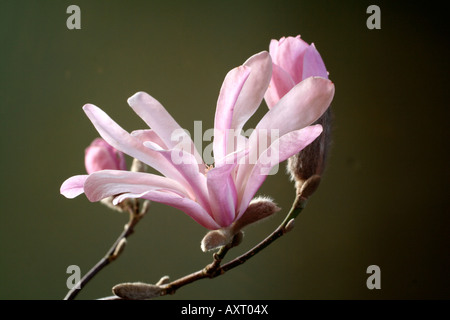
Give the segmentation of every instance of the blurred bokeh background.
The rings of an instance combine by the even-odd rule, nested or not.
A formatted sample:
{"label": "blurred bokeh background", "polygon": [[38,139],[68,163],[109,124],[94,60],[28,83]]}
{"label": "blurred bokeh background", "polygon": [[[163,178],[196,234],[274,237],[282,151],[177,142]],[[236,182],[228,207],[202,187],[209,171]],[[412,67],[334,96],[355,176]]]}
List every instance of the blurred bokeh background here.
{"label": "blurred bokeh background", "polygon": [[[214,280],[202,280],[179,290],[175,295],[164,299],[450,299],[450,270],[448,120],[449,56],[448,35],[443,33],[446,18],[441,7],[430,2],[420,5],[409,2],[300,0],[294,1],[119,1],[115,0],[29,1],[0,1],[0,101],[1,147],[0,278],[0,299],[62,299],[66,293],[67,266],[78,265],[84,273],[106,252],[127,221],[127,217],[88,200],[83,196],[70,201],[59,194],[59,186],[67,177],[84,173],[84,148],[98,135],[80,108],[87,102],[98,105],[128,131],[146,127],[127,105],[126,98],[143,89],[160,101],[183,127],[192,131],[194,120],[202,120],[205,131],[212,126],[218,92],[225,74],[253,54],[267,49],[271,39],[300,34],[307,43],[314,42],[325,62],[335,85],[333,144],[327,170],[320,188],[296,222],[295,229],[245,264]],[[77,298],[92,299],[110,295],[112,286],[121,282],[143,281],[153,283],[165,274],[174,279],[201,268],[211,260],[211,255],[201,252],[199,243],[206,231],[183,213],[170,207],[154,203],[149,214],[138,226],[122,256],[93,279]],[[277,176],[268,177],[259,193],[273,197],[286,211],[293,200],[294,188],[282,169]],[[269,220],[247,229],[244,243],[230,253],[230,258],[244,252],[260,241],[283,220],[283,212]],[[81,8],[81,30],[68,30],[66,8],[73,3]],[[381,30],[368,30],[366,8],[375,3],[381,8]],[[369,290],[366,286],[368,265],[378,265],[381,270],[381,290]],[[265,112],[264,102],[254,121]]]}

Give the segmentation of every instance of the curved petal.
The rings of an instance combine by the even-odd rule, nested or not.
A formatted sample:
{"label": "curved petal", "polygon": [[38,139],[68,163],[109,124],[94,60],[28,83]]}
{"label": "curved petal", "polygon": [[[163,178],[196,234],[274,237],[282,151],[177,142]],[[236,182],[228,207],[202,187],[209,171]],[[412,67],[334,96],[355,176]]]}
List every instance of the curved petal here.
{"label": "curved petal", "polygon": [[171,206],[180,210],[184,212],[188,215],[199,224],[208,229],[213,230],[221,228],[221,226],[214,221],[214,220],[205,210],[200,204],[188,198],[183,197],[166,191],[160,190],[153,190],[142,193],[126,193],[119,196],[115,198],[113,203],[115,204],[122,201],[127,198],[141,198],[157,202]]}
{"label": "curved petal", "polygon": [[278,53],[279,43],[285,40],[285,37],[283,37],[279,39],[281,40],[272,39],[270,42],[269,47],[269,52],[273,60],[277,55]]}
{"label": "curved petal", "polygon": [[272,77],[268,88],[264,96],[266,103],[270,109],[285,95],[296,85],[290,74],[277,65],[273,63]]}
{"label": "curved petal", "polygon": [[[271,49],[270,53],[272,56],[273,62],[289,73],[295,83],[299,83],[302,79],[303,69],[303,59],[305,52],[309,45],[298,36],[296,37],[289,37],[282,39],[278,42],[278,47],[274,54]],[[273,49],[274,45],[269,48]]]}
{"label": "curved petal", "polygon": [[260,145],[270,146],[273,140],[286,134],[292,131],[298,130],[311,124],[321,116],[329,106],[334,96],[334,84],[329,80],[318,77],[311,77],[304,80],[298,84],[291,90],[272,108],[265,115],[258,124],[250,136],[248,141],[249,153],[244,162],[237,169],[236,185],[242,188],[243,184],[252,168],[258,158],[265,149]]}
{"label": "curved petal", "polygon": [[142,142],[138,138],[131,135],[122,128],[107,115],[104,111],[92,104],[87,104],[82,108],[101,136],[112,146],[118,150],[145,163],[156,170],[168,177],[178,181],[183,181],[183,179],[179,173],[163,156],[158,153],[143,146]]}
{"label": "curved petal", "polygon": [[314,44],[311,44],[305,52],[304,57],[303,63],[302,80],[312,76],[317,76],[322,77],[328,79],[328,73],[326,69],[325,65],[321,57]]}
{"label": "curved petal", "polygon": [[303,128],[311,124],[321,116],[329,106],[334,96],[334,85],[330,80],[319,77],[311,77],[304,80],[298,84],[283,97],[274,107],[269,110],[257,125],[249,139],[250,149],[260,133],[262,128],[268,132],[273,129],[279,129],[279,137],[289,132]]}
{"label": "curved petal", "polygon": [[[97,146],[90,146],[86,149],[85,156],[85,164],[86,172],[90,174],[94,172],[106,169],[119,169],[119,155],[113,154],[107,149],[103,147]],[[123,153],[119,153],[121,154],[124,160]]]}
{"label": "curved petal", "polygon": [[230,225],[235,220],[237,200],[237,190],[235,183],[234,184],[233,170],[237,165],[240,159],[247,155],[249,149],[243,149],[228,155],[224,160],[224,164],[220,167],[216,167],[208,171],[207,176],[207,184],[209,195],[209,199],[214,219],[223,227]]}
{"label": "curved petal", "polygon": [[220,165],[227,154],[234,151],[234,147],[227,144],[234,142],[233,138],[235,133],[230,131],[233,118],[233,112],[236,102],[243,87],[250,74],[250,68],[246,66],[239,66],[228,72],[225,78],[220,91],[215,115],[214,128],[214,138],[213,145],[214,157],[216,164]]}
{"label": "curved petal", "polygon": [[99,201],[110,196],[115,196],[124,193],[140,193],[152,190],[168,190],[181,196],[187,196],[187,193],[184,187],[176,181],[162,176],[146,173],[125,171],[113,170],[106,170],[93,173],[86,180],[84,186],[85,193],[88,199],[92,202]]}
{"label": "curved petal", "polygon": [[131,132],[132,136],[137,138],[143,143],[147,141],[151,141],[151,142],[155,143],[165,149],[169,149],[168,148],[158,135],[157,135],[155,131],[151,129],[146,129],[144,130],[136,130]]}
{"label": "curved petal", "polygon": [[260,105],[270,82],[272,71],[272,61],[270,55],[266,50],[250,57],[243,65],[251,68],[250,74],[245,82],[237,100],[233,111],[231,128],[232,128],[238,132],[240,132],[243,127],[250,117],[253,115]]}
{"label": "curved petal", "polygon": [[144,142],[144,146],[153,150],[159,153],[177,169],[187,182],[189,184],[191,193],[190,197],[197,201],[210,213],[210,208],[207,194],[206,179],[205,175],[199,171],[195,157],[191,154],[182,150],[175,149],[169,150],[165,150],[156,144],[150,141]]}
{"label": "curved petal", "polygon": [[323,129],[321,125],[314,125],[288,133],[273,142],[260,156],[256,164],[252,166],[252,170],[247,179],[241,182],[245,185],[244,192],[240,194],[239,205],[237,219],[244,213],[248,205],[262,184],[273,167],[279,163],[296,154],[312,142],[321,134]]}
{"label": "curved petal", "polygon": [[88,175],[78,175],[71,177],[64,181],[61,186],[60,189],[60,193],[65,196],[65,197],[70,199],[74,198],[83,193],[84,193],[84,186],[85,182],[88,177]]}
{"label": "curved petal", "polygon": [[237,163],[232,164],[226,164],[222,166],[211,169],[207,174],[207,183],[209,194],[209,198],[214,219],[217,223],[223,227],[227,227],[234,221],[237,202],[237,194],[236,187],[232,178],[231,173]]}
{"label": "curved petal", "polygon": [[131,107],[144,121],[149,127],[155,131],[160,138],[169,149],[175,148],[179,144],[179,140],[187,141],[190,145],[185,147],[196,157],[198,163],[202,164],[202,159],[190,137],[179,125],[167,111],[158,101],[148,94],[144,92],[138,92],[128,99],[128,103]]}

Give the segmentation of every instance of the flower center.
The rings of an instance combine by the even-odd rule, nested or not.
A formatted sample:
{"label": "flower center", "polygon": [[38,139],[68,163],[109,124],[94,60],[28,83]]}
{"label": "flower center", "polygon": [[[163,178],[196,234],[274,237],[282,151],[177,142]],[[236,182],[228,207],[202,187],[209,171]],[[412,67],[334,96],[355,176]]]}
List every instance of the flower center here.
{"label": "flower center", "polygon": [[205,175],[212,169],[214,168],[214,163],[210,165],[206,164],[205,165],[206,169],[205,167]]}

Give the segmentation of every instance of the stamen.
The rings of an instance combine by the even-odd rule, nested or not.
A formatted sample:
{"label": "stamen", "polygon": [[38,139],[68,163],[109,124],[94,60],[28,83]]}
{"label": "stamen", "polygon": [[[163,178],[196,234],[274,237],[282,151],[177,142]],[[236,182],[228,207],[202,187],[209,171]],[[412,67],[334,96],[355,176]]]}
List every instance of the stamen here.
{"label": "stamen", "polygon": [[206,164],[205,163],[206,168],[205,171],[205,175],[212,169],[214,168],[214,163],[210,165]]}

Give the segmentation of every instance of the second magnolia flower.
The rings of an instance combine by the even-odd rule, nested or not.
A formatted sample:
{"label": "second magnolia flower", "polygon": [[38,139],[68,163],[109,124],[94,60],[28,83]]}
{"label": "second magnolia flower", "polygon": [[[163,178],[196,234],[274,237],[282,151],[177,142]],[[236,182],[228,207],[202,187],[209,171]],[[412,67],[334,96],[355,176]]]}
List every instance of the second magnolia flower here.
{"label": "second magnolia flower", "polygon": [[[227,227],[242,217],[256,193],[265,179],[271,164],[258,160],[274,150],[275,145],[278,151],[278,161],[282,162],[300,151],[320,135],[323,128],[319,125],[310,126],[328,109],[334,94],[334,85],[327,79],[320,77],[310,77],[297,84],[278,101],[264,116],[249,137],[227,135],[228,130],[240,131],[261,104],[272,77],[272,60],[268,52],[264,51],[251,57],[242,65],[233,69],[226,75],[219,94],[215,115],[213,148],[215,164],[210,170],[203,162],[192,141],[192,148],[178,151],[176,141],[172,141],[172,132],[182,129],[158,101],[144,92],[139,92],[128,99],[129,105],[145,122],[152,129],[140,130],[128,133],[99,108],[91,104],[84,105],[83,109],[100,134],[111,146],[137,159],[159,171],[163,175],[115,170],[104,170],[70,178],[62,184],[61,193],[67,197],[72,198],[84,192],[90,201],[97,201],[113,195],[115,204],[129,198],[141,198],[167,204],[183,211],[200,224],[209,229],[218,229]],[[269,144],[265,151],[257,147],[262,132],[269,132],[273,129],[279,130],[279,138]],[[182,153],[184,159],[192,160],[175,163],[172,159],[172,152]],[[257,162],[239,161],[251,156]],[[239,139],[232,143],[229,139]]]}

